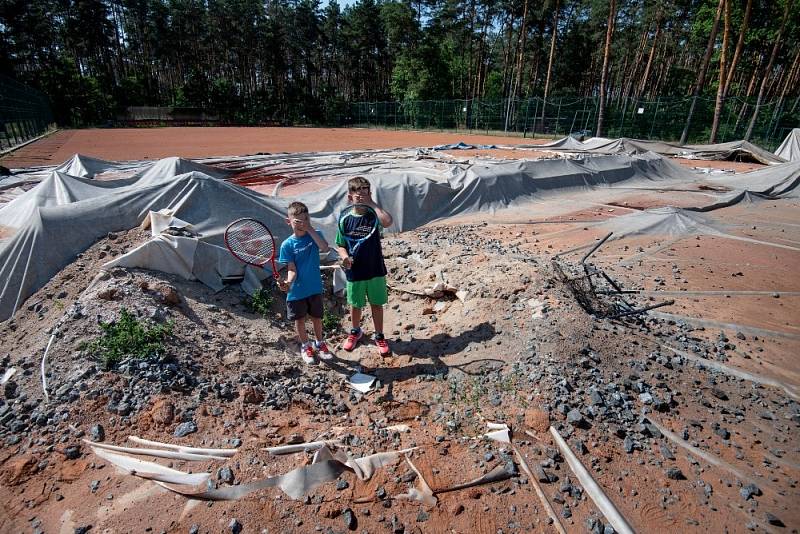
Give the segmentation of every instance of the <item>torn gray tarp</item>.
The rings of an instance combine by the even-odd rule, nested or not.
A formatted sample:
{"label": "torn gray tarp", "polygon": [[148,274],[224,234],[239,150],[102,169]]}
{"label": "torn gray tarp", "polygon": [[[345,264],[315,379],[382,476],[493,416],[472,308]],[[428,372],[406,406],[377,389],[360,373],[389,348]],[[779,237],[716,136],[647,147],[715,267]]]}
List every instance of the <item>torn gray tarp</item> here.
{"label": "torn gray tarp", "polygon": [[341,451],[333,452],[326,446],[321,447],[315,454],[311,465],[299,467],[283,474],[240,485],[217,488],[209,486],[210,477],[208,473],[192,474],[168,468],[154,462],[145,461],[109,450],[109,446],[104,444],[89,443],[93,453],[127,473],[151,480],[166,488],[190,498],[209,500],[238,500],[256,491],[271,487],[278,487],[293,499],[298,499],[321,484],[335,480],[344,472],[351,472],[361,480],[369,480],[377,470],[387,465],[397,462],[400,457],[414,449],[383,452],[354,459]]}
{"label": "torn gray tarp", "polygon": [[793,162],[800,161],[800,128],[793,128],[775,152],[775,155],[787,161]]}
{"label": "torn gray tarp", "polygon": [[551,150],[561,152],[584,152],[598,154],[641,154],[648,151],[667,156],[675,156],[693,159],[712,160],[754,161],[765,164],[778,164],[787,161],[784,157],[769,152],[747,141],[742,140],[724,143],[701,145],[681,145],[660,141],[654,141],[625,138],[610,139],[606,138],[590,138],[583,142],[577,140],[571,137],[566,137],[553,142],[540,145],[519,145],[520,147]]}
{"label": "torn gray tarp", "polygon": [[[62,172],[52,172],[34,188],[0,208],[0,320],[6,320],[30,296],[94,242],[112,232],[127,230],[140,224],[150,213],[168,209],[167,215],[189,224],[197,239],[154,232],[153,240],[126,255],[111,261],[111,265],[157,269],[198,280],[219,291],[226,281],[245,278],[243,288],[255,289],[269,273],[239,264],[223,248],[222,235],[229,222],[239,217],[254,217],[269,226],[279,242],[290,234],[284,216],[291,200],[299,200],[308,204],[311,217],[329,241],[333,240],[338,212],[347,204],[347,187],[344,179],[323,190],[301,194],[294,198],[268,197],[220,178],[227,173],[193,171],[176,175],[179,170],[207,168],[176,157],[148,164],[128,178],[106,181],[71,176]],[[363,174],[372,182],[377,201],[393,213],[395,222],[389,231],[407,231],[436,220],[471,212],[486,211],[598,189],[651,189],[682,188],[698,182],[698,175],[652,152],[637,156],[617,155],[564,160],[480,162],[467,165],[400,160],[393,163],[387,153],[380,154],[381,166]],[[772,196],[796,195],[799,163],[789,163],[746,174],[705,179],[733,189]],[[359,156],[358,170],[369,167],[369,158]],[[326,163],[326,172],[343,173],[332,163]]]}

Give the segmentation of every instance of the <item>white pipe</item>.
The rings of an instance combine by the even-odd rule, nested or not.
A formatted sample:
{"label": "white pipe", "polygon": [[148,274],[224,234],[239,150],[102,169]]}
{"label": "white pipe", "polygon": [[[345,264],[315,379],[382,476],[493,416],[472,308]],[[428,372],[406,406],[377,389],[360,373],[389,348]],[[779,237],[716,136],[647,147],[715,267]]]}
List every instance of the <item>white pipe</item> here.
{"label": "white pipe", "polygon": [[633,529],[589,473],[580,461],[574,454],[555,428],[551,426],[550,432],[566,461],[586,492],[614,529],[621,534],[634,534]]}

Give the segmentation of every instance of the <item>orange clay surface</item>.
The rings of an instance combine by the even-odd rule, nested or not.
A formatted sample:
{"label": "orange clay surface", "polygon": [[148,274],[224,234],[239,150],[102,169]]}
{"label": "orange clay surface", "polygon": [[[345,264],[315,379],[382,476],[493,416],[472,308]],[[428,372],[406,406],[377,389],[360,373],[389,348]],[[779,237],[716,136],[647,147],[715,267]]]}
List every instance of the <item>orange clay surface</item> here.
{"label": "orange clay surface", "polygon": [[407,147],[429,147],[461,141],[472,144],[495,144],[546,143],[546,139],[534,141],[520,137],[506,137],[450,133],[350,128],[346,129],[325,128],[233,127],[204,128],[190,127],[168,127],[145,129],[101,129],[63,130],[18,150],[0,160],[1,165],[12,168],[18,168],[61,163],[77,153],[108,160],[124,160],[157,159],[173,156],[192,158],[241,155],[263,153],[334,151]]}

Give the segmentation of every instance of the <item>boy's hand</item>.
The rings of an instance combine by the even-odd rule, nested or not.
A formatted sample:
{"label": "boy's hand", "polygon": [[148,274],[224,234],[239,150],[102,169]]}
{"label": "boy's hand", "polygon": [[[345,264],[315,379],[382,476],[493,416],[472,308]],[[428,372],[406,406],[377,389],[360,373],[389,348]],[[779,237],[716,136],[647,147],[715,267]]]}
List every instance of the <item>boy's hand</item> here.
{"label": "boy's hand", "polygon": [[280,290],[284,292],[288,292],[290,285],[287,280],[283,279],[278,279],[277,284]]}
{"label": "boy's hand", "polygon": [[309,227],[309,214],[305,213],[296,216],[296,217],[290,220],[290,224],[293,230],[298,231],[306,231]]}
{"label": "boy's hand", "polygon": [[352,267],[353,263],[352,258],[348,256],[348,257],[343,258],[341,261],[341,266],[345,269],[349,269]]}

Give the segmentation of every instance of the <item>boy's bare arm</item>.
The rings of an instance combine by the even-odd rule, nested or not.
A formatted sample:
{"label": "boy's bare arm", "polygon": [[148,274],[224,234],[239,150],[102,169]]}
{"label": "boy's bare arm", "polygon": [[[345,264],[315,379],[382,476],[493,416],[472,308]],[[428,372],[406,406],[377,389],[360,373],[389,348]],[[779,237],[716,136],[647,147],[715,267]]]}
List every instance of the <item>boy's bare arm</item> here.
{"label": "boy's bare arm", "polygon": [[377,204],[371,197],[363,203],[374,209],[383,227],[386,228],[390,227],[393,223],[393,218],[391,214],[387,211],[379,206]]}
{"label": "boy's bare arm", "polygon": [[296,278],[297,274],[296,266],[294,262],[289,262],[287,265],[287,274],[285,280],[279,280],[278,283],[279,288],[283,291],[288,291]]}
{"label": "boy's bare arm", "polygon": [[320,253],[326,253],[329,251],[330,247],[327,242],[322,235],[317,232],[314,228],[309,225],[307,231],[319,248]]}

